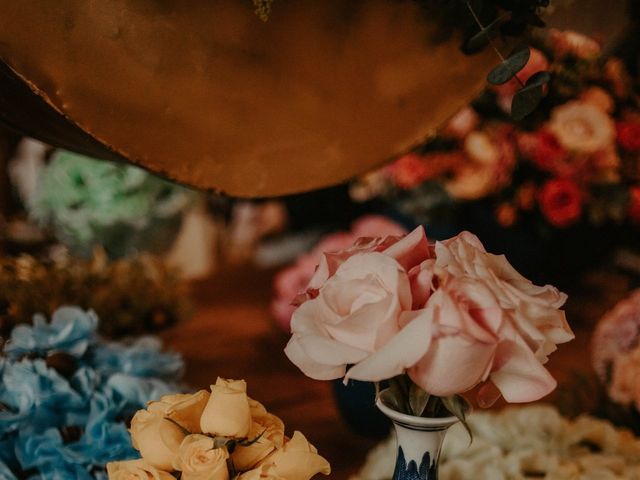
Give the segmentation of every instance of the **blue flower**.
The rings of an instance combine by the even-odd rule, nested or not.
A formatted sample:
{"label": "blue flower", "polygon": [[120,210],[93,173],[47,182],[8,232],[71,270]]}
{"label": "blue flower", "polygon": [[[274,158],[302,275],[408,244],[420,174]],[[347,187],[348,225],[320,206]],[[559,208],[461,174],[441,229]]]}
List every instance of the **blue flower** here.
{"label": "blue flower", "polygon": [[14,475],[6,464],[0,460],[0,478],[3,480],[17,480],[17,477]]}
{"label": "blue flower", "polygon": [[21,325],[14,327],[10,339],[4,347],[4,351],[7,356],[14,359],[26,354],[32,353],[43,356],[54,351],[60,351],[65,352],[75,357],[81,357],[86,351],[91,342],[98,323],[97,317],[93,311],[85,311],[77,307],[61,307],[53,313],[51,323],[48,323],[43,315],[34,315],[33,326]]}
{"label": "blue flower", "polygon": [[71,412],[86,408],[86,400],[72,388],[67,380],[62,377],[54,370],[48,368],[43,360],[24,360],[16,363],[6,363],[2,374],[0,386],[0,402],[8,407],[9,411],[0,411],[0,434],[6,432],[23,428],[23,424],[27,424],[34,428],[38,429],[57,424]]}
{"label": "blue flower", "polygon": [[143,379],[124,374],[115,374],[108,379],[106,386],[107,389],[111,389],[115,397],[121,399],[127,405],[131,407],[135,410],[145,407],[148,402],[152,400],[156,400],[165,395],[175,392],[179,388],[174,384],[169,384],[162,380],[155,378],[147,378]]}
{"label": "blue flower", "polygon": [[128,345],[117,343],[106,343],[96,346],[92,351],[91,363],[99,371],[110,373],[123,373],[139,377],[154,377],[175,379],[181,375],[184,369],[184,363],[182,358],[179,354],[161,352],[162,344],[160,340],[154,337],[143,337]]}

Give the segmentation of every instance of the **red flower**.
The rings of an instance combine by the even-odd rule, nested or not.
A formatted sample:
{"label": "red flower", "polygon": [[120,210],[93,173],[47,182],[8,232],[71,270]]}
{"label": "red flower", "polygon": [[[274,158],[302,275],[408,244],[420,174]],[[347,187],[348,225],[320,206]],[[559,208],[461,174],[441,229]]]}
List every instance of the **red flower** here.
{"label": "red flower", "polygon": [[625,121],[616,123],[617,137],[618,142],[622,147],[622,148],[628,151],[640,151],[640,123]]}
{"label": "red flower", "polygon": [[629,217],[633,223],[640,223],[640,186],[632,186],[629,191],[630,195],[628,210]]}
{"label": "red flower", "polygon": [[573,169],[567,160],[567,152],[559,143],[556,138],[552,133],[545,130],[540,130],[534,133],[525,133],[518,136],[518,145],[523,155],[532,161],[532,163],[542,170],[563,176],[572,175]]}
{"label": "red flower", "polygon": [[556,178],[546,182],[543,186],[539,194],[539,203],[541,211],[551,224],[557,227],[562,228],[567,227],[577,222],[581,218],[583,201],[581,189],[571,180],[564,178]]}
{"label": "red flower", "polygon": [[422,183],[427,178],[428,172],[427,166],[420,156],[413,154],[408,154],[403,156],[396,161],[389,167],[391,175],[395,184],[400,188],[406,189],[410,189],[415,187]]}

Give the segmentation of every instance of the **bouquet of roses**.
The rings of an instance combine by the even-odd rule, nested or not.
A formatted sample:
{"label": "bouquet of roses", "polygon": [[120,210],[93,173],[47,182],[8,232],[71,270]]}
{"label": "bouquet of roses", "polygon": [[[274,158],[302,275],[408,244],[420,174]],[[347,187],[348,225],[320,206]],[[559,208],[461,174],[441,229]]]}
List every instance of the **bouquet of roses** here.
{"label": "bouquet of roses", "polygon": [[[484,200],[492,206],[498,224],[506,228],[521,222],[536,222],[556,228],[566,228],[585,220],[592,225],[640,223],[640,104],[637,87],[619,58],[603,58],[599,42],[575,32],[551,30],[548,36],[537,41],[523,69],[507,83],[493,86],[481,95],[473,104],[457,113],[437,136],[387,167],[364,177],[352,187],[352,196],[358,201],[376,196],[388,197],[402,211],[424,222],[454,211],[455,206]],[[509,115],[513,99],[521,84],[531,81],[542,72],[549,72],[551,80],[545,88],[545,97],[536,111],[524,119],[516,120]]]}
{"label": "bouquet of roses", "polygon": [[465,403],[460,394],[480,385],[477,399],[481,406],[489,406],[501,395],[509,402],[525,402],[537,400],[553,390],[557,383],[543,365],[557,346],[574,338],[561,308],[567,296],[550,285],[536,286],[516,272],[504,257],[487,253],[477,237],[467,232],[445,241],[429,244],[423,228],[419,227],[404,237],[362,238],[346,250],[324,254],[306,290],[297,297],[291,324],[292,336],[285,350],[288,357],[309,377],[326,380],[340,378],[389,383],[397,411],[418,416],[443,416],[450,412],[464,420]]}
{"label": "bouquet of roses", "polygon": [[263,405],[247,396],[247,386],[245,381],[218,379],[210,391],[202,390],[192,394],[168,395],[148,404],[147,409],[138,411],[133,418],[130,431],[134,447],[139,451],[142,459],[107,464],[107,471],[111,480],[150,479],[164,480],[179,478],[183,480],[308,480],[319,473],[327,475],[331,472],[329,464],[306,439],[302,433],[296,431],[291,438],[285,437],[283,420],[268,412]]}

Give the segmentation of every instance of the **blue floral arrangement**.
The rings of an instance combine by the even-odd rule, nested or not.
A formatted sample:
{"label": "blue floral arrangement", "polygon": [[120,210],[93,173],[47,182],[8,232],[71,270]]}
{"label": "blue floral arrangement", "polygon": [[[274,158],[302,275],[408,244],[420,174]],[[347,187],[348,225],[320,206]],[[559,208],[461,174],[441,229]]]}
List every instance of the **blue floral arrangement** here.
{"label": "blue floral arrangement", "polygon": [[155,176],[138,167],[99,160],[63,150],[57,150],[45,168],[40,172],[37,192],[27,205],[30,215],[42,225],[51,226],[58,240],[65,244],[77,255],[88,257],[96,246],[103,246],[111,259],[132,255],[140,250],[159,254],[171,245],[180,227],[182,214],[192,203],[196,195],[194,191]]}
{"label": "blue floral arrangement", "polygon": [[112,461],[139,458],[138,452],[132,447],[127,425],[134,413],[145,406],[148,401],[181,390],[177,383],[185,366],[180,354],[161,352],[161,343],[157,338],[146,337],[127,343],[105,342],[96,333],[98,319],[94,312],[67,305],[55,311],[50,322],[40,315],[34,316],[33,326],[17,325],[2,348],[0,356],[0,479],[5,480],[29,479],[64,480],[106,479],[105,463]]}

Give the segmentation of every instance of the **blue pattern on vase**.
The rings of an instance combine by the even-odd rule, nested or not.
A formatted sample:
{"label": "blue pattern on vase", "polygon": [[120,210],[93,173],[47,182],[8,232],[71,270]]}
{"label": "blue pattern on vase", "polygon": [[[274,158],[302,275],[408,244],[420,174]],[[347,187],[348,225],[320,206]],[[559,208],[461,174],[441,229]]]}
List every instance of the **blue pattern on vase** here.
{"label": "blue pattern on vase", "polygon": [[435,460],[431,461],[431,456],[429,451],[425,452],[419,467],[413,459],[407,464],[402,447],[399,447],[393,478],[393,480],[437,480],[438,473],[437,470],[437,464]]}

